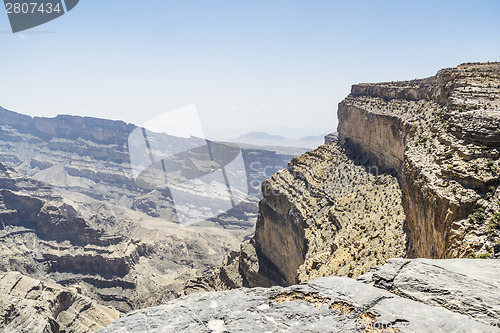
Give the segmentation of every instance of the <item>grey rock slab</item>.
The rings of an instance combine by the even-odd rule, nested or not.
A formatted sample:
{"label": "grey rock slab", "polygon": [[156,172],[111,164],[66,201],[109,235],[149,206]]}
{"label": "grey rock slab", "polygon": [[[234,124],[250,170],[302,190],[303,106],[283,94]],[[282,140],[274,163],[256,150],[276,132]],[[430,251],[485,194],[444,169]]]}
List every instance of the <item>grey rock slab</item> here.
{"label": "grey rock slab", "polygon": [[494,325],[500,325],[500,260],[470,259],[417,259],[413,260],[401,259],[391,259],[384,265],[357,279],[366,282],[373,282],[375,286],[389,290],[397,294],[429,305],[441,307],[457,313],[463,314]]}
{"label": "grey rock slab", "polygon": [[306,283],[285,288],[278,287],[268,288],[237,289],[221,292],[195,293],[169,302],[163,305],[134,312],[116,321],[99,333],[138,332],[162,333],[167,332],[363,332],[367,331],[408,332],[497,332],[496,328],[448,310],[434,307],[398,296],[382,289],[352,279],[339,277],[318,278]]}

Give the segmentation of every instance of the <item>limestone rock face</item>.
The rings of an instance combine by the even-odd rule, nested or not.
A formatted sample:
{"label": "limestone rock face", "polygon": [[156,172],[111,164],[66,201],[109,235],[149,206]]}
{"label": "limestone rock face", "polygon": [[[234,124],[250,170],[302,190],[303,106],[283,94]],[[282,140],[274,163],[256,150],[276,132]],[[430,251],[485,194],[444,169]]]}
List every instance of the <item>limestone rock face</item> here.
{"label": "limestone rock face", "polygon": [[16,272],[0,273],[0,331],[5,332],[45,332],[49,333],[64,332],[91,332],[105,327],[121,316],[117,310],[101,305],[87,296],[83,295],[76,290],[72,290],[52,282],[36,280]]}
{"label": "limestone rock face", "polygon": [[339,138],[344,146],[370,157],[372,161],[382,168],[395,170],[401,184],[403,205],[407,219],[409,243],[407,256],[414,257],[445,258],[481,255],[497,255],[499,242],[498,221],[495,195],[499,183],[500,101],[500,63],[485,64],[466,64],[440,71],[436,76],[428,79],[388,83],[354,85],[350,95],[339,104]]}
{"label": "limestone rock face", "polygon": [[[498,332],[498,302],[500,298],[497,277],[500,272],[498,265],[485,265],[483,260],[467,260],[446,262],[430,260],[426,261],[392,261],[371,273],[376,282],[369,284],[343,277],[326,277],[285,288],[281,287],[244,289],[238,289],[222,292],[195,293],[160,306],[137,311],[117,320],[99,333],[133,332],[347,332]],[[387,284],[393,283],[394,293],[378,288],[378,281],[388,278]],[[474,282],[466,292],[456,294],[462,283]],[[471,307],[479,306],[488,311],[483,315],[470,311]],[[421,271],[430,267],[433,274],[426,278]],[[484,289],[489,286],[495,286],[487,296]],[[410,291],[405,286],[408,279],[412,279]],[[399,273],[397,268],[402,265],[409,268]],[[454,296],[456,302],[445,302]],[[432,275],[439,272],[440,279]],[[470,297],[477,292],[477,298]],[[412,278],[411,272],[418,274]],[[474,270],[481,267],[480,273]]]}
{"label": "limestone rock face", "polygon": [[331,133],[326,135],[324,139],[324,143],[327,143],[331,141],[335,141],[338,140],[338,133],[334,132],[336,133]]}
{"label": "limestone rock face", "polygon": [[262,184],[263,199],[259,205],[259,214],[254,237],[241,247],[240,254],[229,260],[231,264],[216,271],[211,275],[189,282],[186,287],[186,292],[201,290],[218,290],[233,286],[256,286],[289,285],[319,277],[335,275],[356,276],[368,271],[370,267],[383,263],[387,258],[404,256],[406,244],[404,225],[405,218],[401,201],[401,192],[395,177],[378,171],[377,165],[369,165],[363,156],[348,156],[337,141],[332,141],[313,151],[293,159],[286,169],[280,171]]}

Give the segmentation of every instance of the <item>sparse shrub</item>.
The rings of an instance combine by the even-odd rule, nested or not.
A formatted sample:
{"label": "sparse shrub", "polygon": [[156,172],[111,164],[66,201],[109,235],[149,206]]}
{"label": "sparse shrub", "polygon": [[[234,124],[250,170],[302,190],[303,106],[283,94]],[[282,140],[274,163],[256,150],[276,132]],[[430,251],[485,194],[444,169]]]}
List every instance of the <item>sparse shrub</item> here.
{"label": "sparse shrub", "polygon": [[486,198],[489,199],[492,197],[495,191],[495,187],[491,186],[488,188],[488,192],[486,194]]}
{"label": "sparse shrub", "polygon": [[488,226],[491,230],[500,229],[500,212],[495,212],[490,220],[490,222]]}
{"label": "sparse shrub", "polygon": [[492,173],[497,174],[498,172],[497,167],[492,159],[489,159],[487,162],[487,166],[490,170]]}
{"label": "sparse shrub", "polygon": [[425,136],[424,138],[423,136],[420,140],[421,143],[424,143],[428,141],[429,139],[429,137]]}
{"label": "sparse shrub", "polygon": [[484,208],[480,207],[480,208],[475,209],[473,213],[469,215],[469,219],[473,220],[474,221],[480,221],[484,220]]}

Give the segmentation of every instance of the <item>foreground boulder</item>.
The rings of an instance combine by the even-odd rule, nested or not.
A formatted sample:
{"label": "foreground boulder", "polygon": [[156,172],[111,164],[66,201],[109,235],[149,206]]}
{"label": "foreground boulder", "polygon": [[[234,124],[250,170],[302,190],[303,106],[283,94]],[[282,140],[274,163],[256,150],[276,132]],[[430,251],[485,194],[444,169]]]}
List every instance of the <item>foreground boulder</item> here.
{"label": "foreground boulder", "polygon": [[[242,289],[220,292],[195,293],[159,306],[138,311],[116,321],[100,333],[137,332],[498,332],[500,290],[497,277],[500,273],[500,266],[496,260],[404,260],[395,259],[356,280],[343,277],[325,277],[285,288],[281,287]],[[396,291],[398,295],[378,287]]]}
{"label": "foreground boulder", "polygon": [[448,259],[444,260],[418,259],[413,260],[403,259],[391,259],[384,265],[359,278],[360,281],[372,283],[377,287],[386,289],[400,296],[411,299],[433,306],[445,308],[451,311],[469,316],[498,327],[500,323],[500,282],[499,278],[500,270],[500,260],[492,260]]}

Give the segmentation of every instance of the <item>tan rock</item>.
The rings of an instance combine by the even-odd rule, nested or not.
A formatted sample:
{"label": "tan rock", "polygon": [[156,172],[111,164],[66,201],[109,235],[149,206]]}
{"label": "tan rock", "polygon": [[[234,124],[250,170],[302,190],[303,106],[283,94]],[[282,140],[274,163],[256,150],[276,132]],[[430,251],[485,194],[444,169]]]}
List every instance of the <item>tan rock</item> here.
{"label": "tan rock", "polygon": [[88,297],[75,292],[58,284],[52,282],[33,279],[18,272],[0,273],[0,331],[9,332],[91,332],[103,328],[120,317],[119,312],[115,309],[101,305]]}

